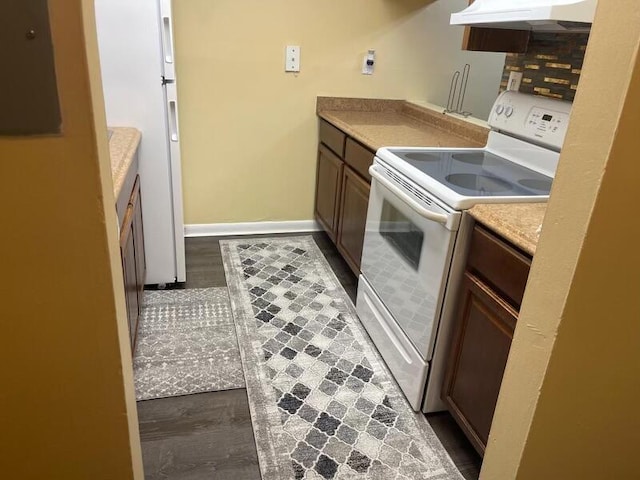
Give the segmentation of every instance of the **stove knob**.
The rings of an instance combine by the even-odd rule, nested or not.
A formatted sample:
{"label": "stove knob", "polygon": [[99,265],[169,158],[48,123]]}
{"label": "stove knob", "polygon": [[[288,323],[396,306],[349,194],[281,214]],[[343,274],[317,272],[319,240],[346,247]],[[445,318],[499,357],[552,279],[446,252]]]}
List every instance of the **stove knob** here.
{"label": "stove knob", "polygon": [[502,104],[498,104],[495,109],[495,111],[497,115],[501,115],[502,114],[504,110],[504,106]]}
{"label": "stove knob", "polygon": [[510,117],[513,113],[513,107],[509,106],[507,106],[504,112],[506,117]]}

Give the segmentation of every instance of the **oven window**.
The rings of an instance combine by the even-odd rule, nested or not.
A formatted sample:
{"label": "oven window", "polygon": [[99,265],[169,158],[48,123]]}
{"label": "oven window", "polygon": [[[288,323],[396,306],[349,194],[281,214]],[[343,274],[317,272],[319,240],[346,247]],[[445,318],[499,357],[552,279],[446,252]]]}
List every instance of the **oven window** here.
{"label": "oven window", "polygon": [[380,225],[380,234],[411,266],[414,270],[418,270],[424,237],[423,232],[419,229],[404,215],[396,208],[386,200],[383,201],[382,211]]}

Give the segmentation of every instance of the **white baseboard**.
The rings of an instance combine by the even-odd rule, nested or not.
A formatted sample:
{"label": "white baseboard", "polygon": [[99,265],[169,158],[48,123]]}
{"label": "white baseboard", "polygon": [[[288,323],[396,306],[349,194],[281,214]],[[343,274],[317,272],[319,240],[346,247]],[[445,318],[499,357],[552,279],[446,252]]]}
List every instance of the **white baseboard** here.
{"label": "white baseboard", "polygon": [[305,221],[261,222],[237,223],[197,224],[184,225],[185,237],[218,236],[252,235],[260,234],[291,233],[321,231],[320,225],[315,220],[307,220]]}

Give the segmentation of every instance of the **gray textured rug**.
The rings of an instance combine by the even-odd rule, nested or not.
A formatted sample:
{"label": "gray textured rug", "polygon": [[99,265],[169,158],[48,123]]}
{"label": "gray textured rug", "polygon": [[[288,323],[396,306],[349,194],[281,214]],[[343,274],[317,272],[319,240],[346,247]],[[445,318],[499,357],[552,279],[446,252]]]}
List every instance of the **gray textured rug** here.
{"label": "gray textured rug", "polygon": [[241,388],[245,387],[233,319],[226,288],[205,288],[200,289],[145,291],[134,362],[134,374],[137,400],[142,400],[204,392]]}
{"label": "gray textured rug", "polygon": [[311,237],[295,237],[220,241],[239,341],[262,476],[262,480],[305,479],[369,479],[373,480],[410,479],[462,479],[460,475],[424,417],[413,412],[390,375],[358,320],[353,306]]}

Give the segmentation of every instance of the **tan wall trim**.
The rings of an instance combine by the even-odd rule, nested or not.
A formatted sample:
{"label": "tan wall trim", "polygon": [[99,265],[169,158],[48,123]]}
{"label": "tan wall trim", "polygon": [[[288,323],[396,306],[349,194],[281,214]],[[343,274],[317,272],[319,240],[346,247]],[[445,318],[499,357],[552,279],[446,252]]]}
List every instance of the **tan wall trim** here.
{"label": "tan wall trim", "polygon": [[638,122],[640,79],[637,72],[637,53],[640,42],[640,13],[634,0],[599,2],[569,129],[512,346],[482,471],[481,478],[489,480],[559,478],[632,478],[633,446],[638,446],[637,379],[639,368],[637,348],[630,348],[629,338],[637,338],[640,313],[637,272],[640,267],[637,245],[640,223],[626,210],[633,205],[634,182],[640,177]]}

